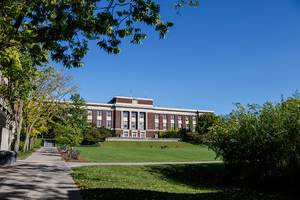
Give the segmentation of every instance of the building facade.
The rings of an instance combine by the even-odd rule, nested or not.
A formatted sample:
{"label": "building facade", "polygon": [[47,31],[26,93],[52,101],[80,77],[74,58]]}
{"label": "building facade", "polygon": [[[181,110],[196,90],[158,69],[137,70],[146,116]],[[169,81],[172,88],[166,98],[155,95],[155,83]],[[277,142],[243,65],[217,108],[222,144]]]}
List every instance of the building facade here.
{"label": "building facade", "polygon": [[86,102],[87,106],[88,122],[96,124],[98,128],[103,126],[116,132],[117,136],[122,137],[144,138],[149,137],[154,137],[160,131],[165,131],[168,129],[174,129],[175,125],[179,130],[184,129],[188,129],[192,126],[195,131],[196,125],[196,116],[206,113],[215,113],[212,111],[196,110],[181,108],[177,108],[153,106],[153,99],[140,98],[124,97],[117,96],[107,103],[91,102]]}
{"label": "building facade", "polygon": [[[4,98],[2,94],[0,94],[0,150],[10,150],[10,146],[12,141],[13,141],[15,129],[14,114],[14,110],[7,106],[7,100],[5,99]],[[8,84],[8,80],[7,78],[2,76],[0,72],[0,82],[1,86],[4,86]]]}

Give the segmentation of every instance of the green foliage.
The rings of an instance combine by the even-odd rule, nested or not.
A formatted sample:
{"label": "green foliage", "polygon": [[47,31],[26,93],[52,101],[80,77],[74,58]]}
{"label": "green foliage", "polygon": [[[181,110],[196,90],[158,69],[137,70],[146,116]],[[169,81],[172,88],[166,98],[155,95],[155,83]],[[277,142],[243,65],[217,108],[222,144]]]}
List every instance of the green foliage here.
{"label": "green foliage", "polygon": [[57,142],[69,145],[73,147],[76,145],[78,145],[82,142],[83,138],[81,130],[76,124],[72,124],[66,121],[64,121],[64,124],[60,124],[58,123],[57,122],[56,127],[60,132],[55,138],[57,141]]}
{"label": "green foliage", "polygon": [[120,53],[119,45],[122,38],[132,36],[131,43],[136,44],[140,44],[142,39],[146,39],[146,35],[135,25],[139,22],[155,27],[155,31],[158,31],[160,38],[164,38],[169,29],[174,24],[170,22],[165,23],[160,20],[160,5],[150,0],[135,0],[103,1],[99,0],[87,1],[79,0],[73,1],[69,0],[63,1],[53,0],[49,1],[39,0],[32,1],[10,0],[0,1],[0,17],[1,21],[0,26],[1,33],[0,38],[0,65],[4,66],[10,58],[5,54],[5,50],[15,47],[19,47],[23,50],[30,45],[33,45],[28,51],[32,57],[40,57],[35,62],[41,61],[44,56],[41,52],[45,50],[49,51],[52,60],[60,63],[67,68],[83,66],[82,59],[87,53],[88,49],[88,40],[98,40],[98,44],[100,48],[107,52],[116,54]]}
{"label": "green foliage", "polygon": [[111,130],[107,129],[104,127],[99,128],[93,127],[89,129],[84,137],[84,140],[82,144],[86,145],[95,144],[99,142],[101,142],[105,141],[105,138],[110,137],[112,137]]}
{"label": "green foliage", "polygon": [[292,181],[300,177],[299,164],[300,166],[300,103],[299,94],[297,91],[292,97],[285,101],[282,99],[281,103],[275,103],[267,102],[261,106],[255,104],[249,105],[247,109],[240,104],[236,104],[237,109],[231,112],[224,121],[219,121],[215,126],[211,127],[211,135],[214,141],[211,146],[218,156],[222,158],[226,165],[227,173],[231,176],[239,180],[246,180],[250,183],[271,180],[277,178],[281,178],[288,177]]}
{"label": "green foliage", "polygon": [[67,122],[68,121],[73,124],[77,124],[77,125],[81,130],[83,134],[87,134],[86,133],[88,130],[89,124],[87,121],[87,114],[83,114],[86,110],[87,107],[86,106],[85,99],[84,101],[83,97],[80,97],[80,94],[76,94],[76,93],[71,95],[70,100],[72,101],[67,118]]}

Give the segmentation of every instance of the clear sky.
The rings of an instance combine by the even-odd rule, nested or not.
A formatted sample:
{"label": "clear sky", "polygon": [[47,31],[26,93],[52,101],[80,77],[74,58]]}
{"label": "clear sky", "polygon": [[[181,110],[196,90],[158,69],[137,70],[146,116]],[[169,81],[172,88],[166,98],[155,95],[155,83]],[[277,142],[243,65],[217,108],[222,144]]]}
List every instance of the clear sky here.
{"label": "clear sky", "polygon": [[[86,101],[108,102],[113,96],[131,96],[140,98],[152,98],[155,106],[179,107],[202,110],[213,110],[217,115],[230,113],[236,107],[232,104],[239,102],[245,105],[252,103],[262,104],[267,101],[279,102],[283,93],[285,98],[290,97],[298,88],[300,91],[300,0],[232,0],[228,1],[220,0],[201,0],[198,8],[184,7],[179,16],[173,6],[177,0],[156,0],[155,2],[161,4],[161,16],[163,21],[171,21],[176,22],[164,40],[159,40],[158,33],[154,31],[154,27],[143,26],[143,32],[148,35],[141,45],[135,45],[129,44],[129,39],[122,40],[120,55],[109,55],[97,47],[95,42],[89,44],[89,52],[84,59],[85,67],[64,70],[74,75],[74,79],[81,89],[79,92]],[[50,63],[59,69],[60,64]]]}

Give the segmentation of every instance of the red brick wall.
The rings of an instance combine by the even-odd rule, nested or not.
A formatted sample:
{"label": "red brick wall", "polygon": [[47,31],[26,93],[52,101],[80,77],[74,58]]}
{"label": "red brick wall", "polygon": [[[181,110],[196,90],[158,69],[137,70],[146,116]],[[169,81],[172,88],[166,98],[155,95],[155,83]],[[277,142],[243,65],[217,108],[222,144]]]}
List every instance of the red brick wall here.
{"label": "red brick wall", "polygon": [[155,113],[148,113],[148,117],[147,115],[148,119],[148,123],[147,121],[148,125],[148,129],[155,129]]}
{"label": "red brick wall", "polygon": [[178,115],[175,115],[174,118],[175,125],[178,129]]}
{"label": "red brick wall", "polygon": [[151,105],[153,105],[153,101],[149,100],[138,100],[138,104]]}
{"label": "red brick wall", "polygon": [[151,138],[153,138],[155,134],[155,131],[146,131],[146,137]]}
{"label": "red brick wall", "polygon": [[159,114],[159,129],[162,130],[163,130],[163,114]]}
{"label": "red brick wall", "polygon": [[103,125],[106,129],[106,112],[104,109],[102,112],[102,127]]}
{"label": "red brick wall", "polygon": [[121,128],[121,111],[115,111],[114,119],[115,123],[114,122],[115,127],[113,128]]}
{"label": "red brick wall", "polygon": [[132,99],[116,98],[116,102],[119,103],[128,103],[132,104]]}
{"label": "red brick wall", "polygon": [[97,124],[97,110],[92,110],[92,124],[93,122],[96,126]]}
{"label": "red brick wall", "polygon": [[171,115],[169,114],[167,114],[167,129],[171,128]]}

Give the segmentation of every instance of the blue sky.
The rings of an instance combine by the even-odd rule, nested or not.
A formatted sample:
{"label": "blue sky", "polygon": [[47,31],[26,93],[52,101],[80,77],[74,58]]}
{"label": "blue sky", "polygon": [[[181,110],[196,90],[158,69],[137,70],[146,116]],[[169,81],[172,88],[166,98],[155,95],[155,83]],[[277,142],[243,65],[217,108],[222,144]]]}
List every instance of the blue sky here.
{"label": "blue sky", "polygon": [[[161,16],[163,21],[171,21],[176,22],[164,40],[159,40],[158,33],[154,31],[154,27],[148,27],[141,24],[143,31],[147,36],[142,45],[135,45],[129,44],[129,39],[123,39],[121,46],[121,55],[109,55],[97,47],[95,42],[89,44],[89,51],[84,60],[85,66],[81,68],[68,69],[64,72],[74,74],[74,79],[81,89],[79,92],[86,101],[108,102],[113,96],[130,96],[132,91],[132,97],[151,98],[156,106],[180,107],[203,110],[213,110],[217,115],[230,113],[236,107],[232,104],[239,102],[245,105],[249,103],[263,104],[267,101],[279,102],[281,93],[286,98],[291,96],[300,85],[300,1],[294,0],[232,0],[228,1],[220,0],[201,0],[198,8],[184,7],[179,16],[173,6],[175,0],[159,0],[155,2],[161,4]],[[60,64],[50,63],[60,69]]]}

